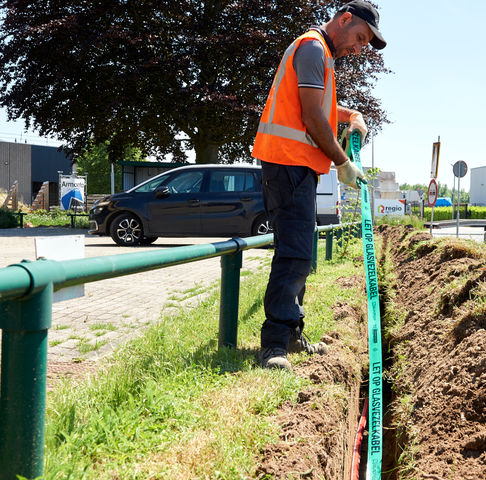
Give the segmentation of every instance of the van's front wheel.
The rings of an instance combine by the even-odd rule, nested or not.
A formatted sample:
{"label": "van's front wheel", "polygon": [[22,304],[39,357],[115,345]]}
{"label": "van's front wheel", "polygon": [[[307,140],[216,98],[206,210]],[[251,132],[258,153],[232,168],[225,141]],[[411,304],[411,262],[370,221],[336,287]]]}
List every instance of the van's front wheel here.
{"label": "van's front wheel", "polygon": [[143,237],[143,228],[139,219],[132,214],[124,213],[115,218],[110,227],[110,233],[113,240],[120,246],[134,246],[140,243],[140,242]]}

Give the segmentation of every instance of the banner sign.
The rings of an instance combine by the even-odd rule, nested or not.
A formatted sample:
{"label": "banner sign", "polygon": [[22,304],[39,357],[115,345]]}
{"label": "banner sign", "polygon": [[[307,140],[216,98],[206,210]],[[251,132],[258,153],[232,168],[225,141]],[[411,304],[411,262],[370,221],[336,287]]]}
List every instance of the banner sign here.
{"label": "banner sign", "polygon": [[[382,380],[383,370],[381,332],[381,321],[378,282],[372,218],[371,213],[369,192],[366,185],[361,185],[361,199],[363,247],[368,305],[368,335],[369,357],[369,430],[368,445],[367,480],[381,480],[382,457],[383,451],[382,421],[383,417],[383,384]],[[361,171],[361,165],[360,155],[361,141],[360,134],[356,131],[351,134],[351,158]]]}
{"label": "banner sign", "polygon": [[375,216],[381,217],[388,216],[403,216],[405,213],[405,206],[404,202],[400,200],[380,199],[375,199]]}
{"label": "banner sign", "polygon": [[84,211],[86,183],[86,177],[70,175],[59,175],[60,210]]}

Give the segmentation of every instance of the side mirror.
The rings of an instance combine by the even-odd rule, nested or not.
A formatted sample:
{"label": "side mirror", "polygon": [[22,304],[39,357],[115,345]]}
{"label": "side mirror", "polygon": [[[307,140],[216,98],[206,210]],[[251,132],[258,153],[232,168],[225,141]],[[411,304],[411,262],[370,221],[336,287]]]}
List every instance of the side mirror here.
{"label": "side mirror", "polygon": [[160,186],[155,189],[155,198],[165,198],[169,196],[170,195],[170,191],[168,187],[166,186]]}

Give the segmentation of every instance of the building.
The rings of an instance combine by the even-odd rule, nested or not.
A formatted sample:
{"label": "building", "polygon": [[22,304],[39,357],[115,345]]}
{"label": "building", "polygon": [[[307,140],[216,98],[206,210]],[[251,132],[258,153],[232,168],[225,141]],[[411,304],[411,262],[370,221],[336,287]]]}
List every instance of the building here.
{"label": "building", "polygon": [[477,206],[486,206],[486,166],[482,166],[484,167],[471,168],[470,185],[470,205]]}
{"label": "building", "polygon": [[59,205],[59,172],[70,175],[72,166],[71,157],[60,151],[55,147],[6,142],[0,142],[0,190],[7,191],[14,182],[18,180],[18,199],[22,202],[30,205],[44,182],[49,181],[49,205]]}
{"label": "building", "polygon": [[122,191],[125,191],[135,186],[148,179],[171,169],[186,165],[188,163],[166,162],[134,161],[121,161],[117,163],[122,167]]}
{"label": "building", "polygon": [[402,195],[400,191],[399,185],[396,181],[395,172],[386,172],[382,171],[377,174],[376,178],[371,182],[374,187],[374,198],[385,199],[390,199],[397,200],[402,198]]}

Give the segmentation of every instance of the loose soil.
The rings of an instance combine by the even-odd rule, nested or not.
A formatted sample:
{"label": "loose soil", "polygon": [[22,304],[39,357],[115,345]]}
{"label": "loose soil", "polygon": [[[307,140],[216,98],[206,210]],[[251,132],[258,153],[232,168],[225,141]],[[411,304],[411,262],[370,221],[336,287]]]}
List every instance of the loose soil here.
{"label": "loose soil", "polygon": [[[262,462],[257,472],[257,478],[281,480],[296,479],[334,479],[349,478],[352,451],[350,447],[354,440],[358,415],[360,387],[362,379],[361,365],[365,364],[367,355],[366,336],[366,326],[363,320],[363,313],[344,304],[338,303],[333,308],[337,329],[321,339],[329,346],[329,353],[325,355],[315,355],[293,368],[297,375],[310,379],[313,387],[299,393],[297,404],[288,402],[281,407],[276,419],[282,428],[279,441],[274,444],[267,445],[262,452]],[[365,297],[364,280],[360,278],[343,278],[339,283],[343,288],[362,287]]]}
{"label": "loose soil", "polygon": [[[453,239],[435,240],[427,233],[408,227],[381,226],[375,234],[383,239],[381,271],[387,262],[394,267],[380,282],[384,331],[384,358],[389,360],[386,374],[389,402],[385,407],[385,423],[383,478],[391,480],[401,479],[466,480],[486,479],[486,250],[480,245]],[[335,305],[336,331],[323,340],[330,344],[329,354],[313,356],[295,368],[296,374],[310,379],[314,387],[300,393],[298,403],[283,404],[276,419],[282,427],[279,442],[266,446],[263,452],[257,479],[348,479],[353,439],[359,415],[359,382],[361,375],[356,369],[357,364],[366,365],[366,325],[362,321],[363,314],[345,305]],[[343,339],[343,328],[358,332],[361,337],[351,345]],[[341,286],[348,289],[364,279],[343,279]],[[329,384],[334,384],[341,394],[329,395]]]}
{"label": "loose soil", "polygon": [[[473,242],[451,239],[438,241],[411,228],[392,228],[385,226],[380,229],[384,240],[384,249],[389,249],[389,255],[393,261],[397,278],[393,287],[396,292],[395,305],[402,308],[404,323],[389,339],[394,353],[394,364],[390,371],[397,395],[397,404],[393,411],[395,421],[403,435],[398,440],[400,449],[407,445],[413,452],[408,471],[400,478],[455,479],[486,479],[486,250]],[[405,415],[399,407],[399,401],[407,398],[408,407]]]}

